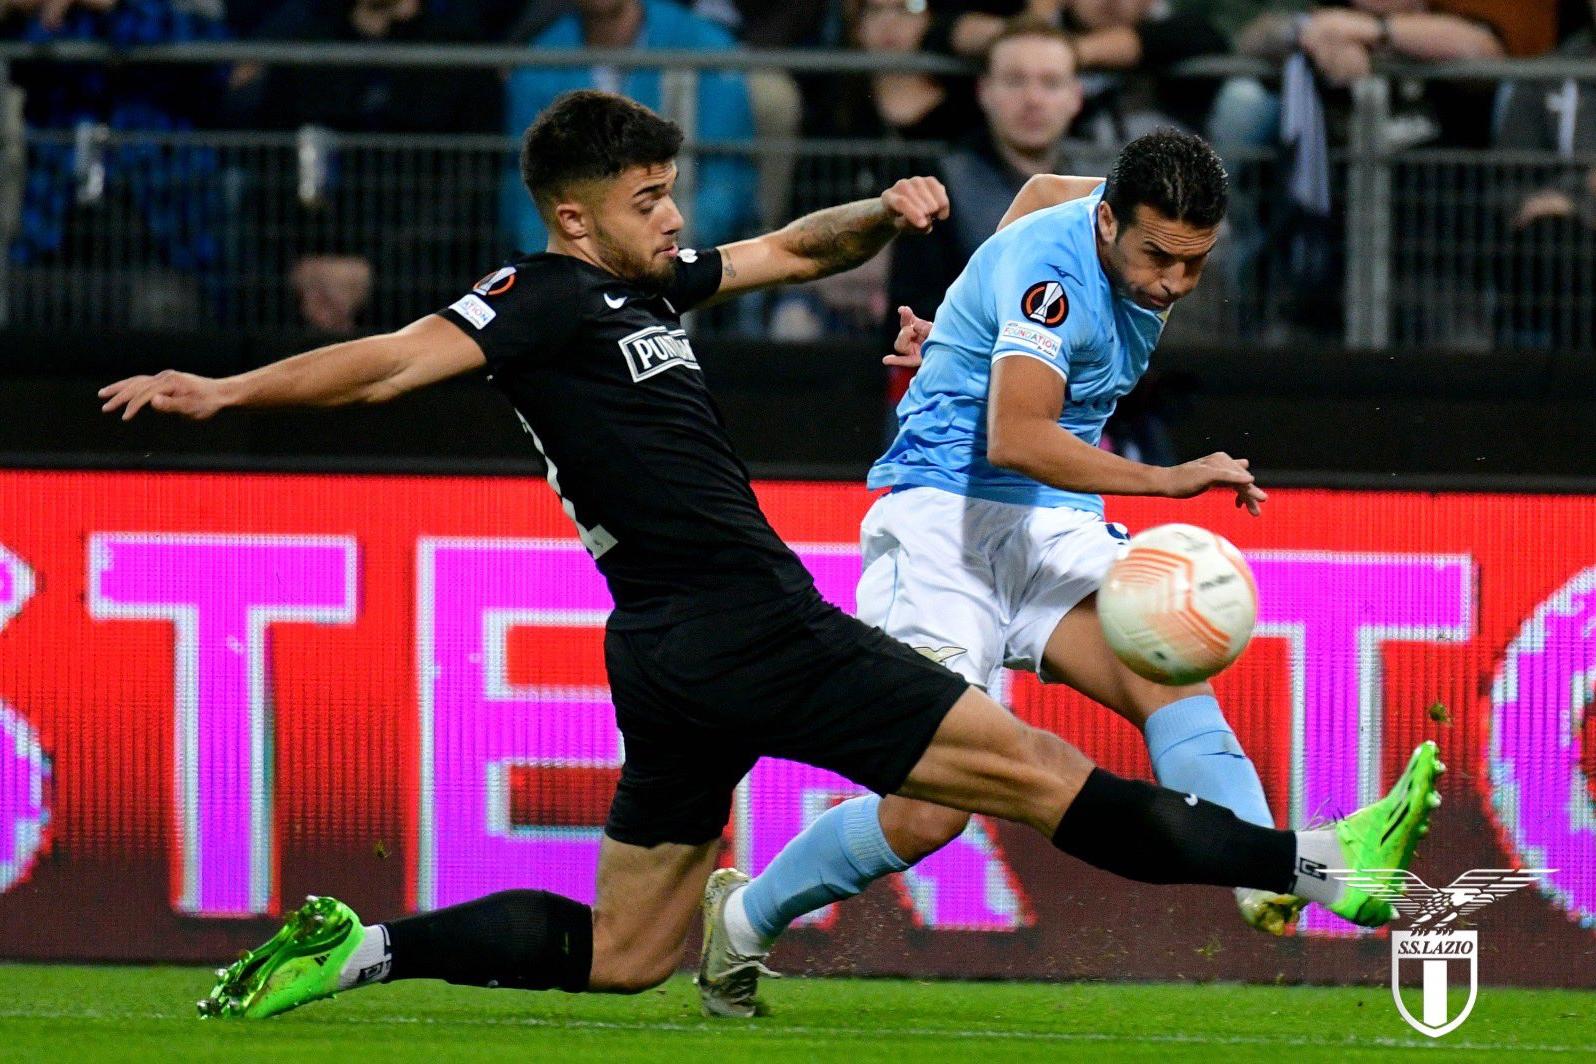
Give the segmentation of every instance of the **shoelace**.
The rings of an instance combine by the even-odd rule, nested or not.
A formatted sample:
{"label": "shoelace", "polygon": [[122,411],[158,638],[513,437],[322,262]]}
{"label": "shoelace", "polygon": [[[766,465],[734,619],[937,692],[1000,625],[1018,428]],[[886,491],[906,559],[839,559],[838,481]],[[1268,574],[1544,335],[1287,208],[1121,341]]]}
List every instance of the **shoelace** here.
{"label": "shoelace", "polygon": [[713,980],[716,988],[723,997],[735,1004],[747,1006],[753,1004],[753,996],[757,988],[757,982],[760,977],[780,979],[780,974],[765,967],[759,958],[729,954],[731,964]]}

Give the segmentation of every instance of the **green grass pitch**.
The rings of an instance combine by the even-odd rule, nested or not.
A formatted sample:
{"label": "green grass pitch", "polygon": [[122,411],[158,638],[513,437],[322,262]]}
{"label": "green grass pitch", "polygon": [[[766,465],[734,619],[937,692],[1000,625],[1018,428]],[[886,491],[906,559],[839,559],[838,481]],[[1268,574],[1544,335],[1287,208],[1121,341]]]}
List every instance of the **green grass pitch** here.
{"label": "green grass pitch", "polygon": [[9,1061],[126,1061],[227,1062],[360,1060],[394,1064],[463,1060],[576,1061],[834,1061],[918,1064],[935,1061],[1211,1060],[1236,1061],[1383,1060],[1439,1051],[1485,1060],[1596,1059],[1596,993],[1483,988],[1469,1021],[1437,1044],[1406,1027],[1394,1010],[1388,988],[1255,987],[1238,985],[973,983],[791,978],[766,985],[772,1015],[750,1022],[703,1020],[686,977],[633,999],[475,990],[428,982],[369,988],[264,1022],[198,1021],[192,1003],[209,988],[209,972],[198,969],[0,965],[0,1058]]}

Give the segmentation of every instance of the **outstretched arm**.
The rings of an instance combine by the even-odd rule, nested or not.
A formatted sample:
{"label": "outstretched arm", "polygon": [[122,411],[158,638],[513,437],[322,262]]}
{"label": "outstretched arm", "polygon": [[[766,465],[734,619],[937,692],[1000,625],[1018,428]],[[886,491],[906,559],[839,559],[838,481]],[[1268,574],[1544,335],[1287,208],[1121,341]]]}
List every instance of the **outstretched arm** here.
{"label": "outstretched arm", "polygon": [[1085,442],[1058,424],[1066,393],[1065,380],[1054,367],[1030,356],[1001,357],[993,364],[987,418],[988,437],[986,459],[994,466],[1019,472],[1045,484],[1070,491],[1104,494],[1189,498],[1215,488],[1235,493],[1235,504],[1257,517],[1267,496],[1255,483],[1246,459],[1234,459],[1222,452],[1173,467],[1150,466],[1126,459]]}
{"label": "outstretched arm", "polygon": [[936,221],[947,218],[949,209],[946,191],[936,178],[916,177],[898,181],[877,199],[859,201],[814,212],[764,236],[719,247],[723,275],[716,301],[756,289],[790,283],[800,283],[848,270],[872,258],[901,231],[928,232]]}
{"label": "outstretched arm", "polygon": [[156,375],[130,377],[99,390],[103,413],[122,411],[122,420],[129,420],[145,407],[198,420],[208,418],[224,408],[291,406],[331,406],[388,401],[408,391],[484,366],[485,360],[478,345],[450,321],[434,314],[392,333],[335,344],[282,360],[239,375],[217,379],[169,370]]}

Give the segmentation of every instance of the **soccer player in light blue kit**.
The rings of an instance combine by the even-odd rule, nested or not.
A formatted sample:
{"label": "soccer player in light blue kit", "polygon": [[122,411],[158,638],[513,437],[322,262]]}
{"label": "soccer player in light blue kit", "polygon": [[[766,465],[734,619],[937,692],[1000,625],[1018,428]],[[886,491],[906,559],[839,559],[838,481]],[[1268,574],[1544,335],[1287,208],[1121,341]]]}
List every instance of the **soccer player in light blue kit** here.
{"label": "soccer player in light blue kit", "polygon": [[[1227,179],[1220,160],[1201,138],[1166,129],[1140,138],[1122,150],[1105,185],[1077,178],[1035,178],[950,288],[924,345],[923,366],[898,409],[899,435],[870,471],[868,486],[892,489],[872,507],[861,528],[865,566],[858,590],[859,616],[983,687],[1004,667],[1036,671],[1044,681],[1063,682],[1121,714],[1143,732],[1159,783],[1226,806],[1246,821],[1275,826],[1257,772],[1242,750],[1208,684],[1164,687],[1133,674],[1110,652],[1096,618],[1095,594],[1127,534],[1103,520],[1102,493],[1187,498],[1215,488],[1229,490],[1255,516],[1265,498],[1244,461],[1221,453],[1168,469],[1127,460],[1097,447],[1108,416],[1144,373],[1173,303],[1194,289],[1217,235],[1227,202]],[[707,1013],[751,1016],[760,960],[792,920],[927,857],[963,832],[968,814],[898,796],[867,795],[842,802],[815,820],[753,881],[731,868],[715,873],[706,889],[704,955],[698,983]],[[1243,918],[1261,930],[1282,934],[1305,903],[1294,896],[1237,890]]]}

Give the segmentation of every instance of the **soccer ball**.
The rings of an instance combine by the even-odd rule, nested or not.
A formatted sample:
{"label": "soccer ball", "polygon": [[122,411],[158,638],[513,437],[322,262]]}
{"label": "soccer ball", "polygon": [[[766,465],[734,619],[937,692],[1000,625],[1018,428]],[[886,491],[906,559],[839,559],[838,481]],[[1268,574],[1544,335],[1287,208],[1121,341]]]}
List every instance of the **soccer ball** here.
{"label": "soccer ball", "polygon": [[1116,655],[1136,674],[1161,684],[1178,685],[1205,680],[1230,664],[1248,644],[1257,614],[1257,587],[1246,561],[1230,542],[1207,530],[1187,524],[1167,524],[1146,530],[1131,539],[1109,571],[1098,593],[1097,609],[1105,637]]}

